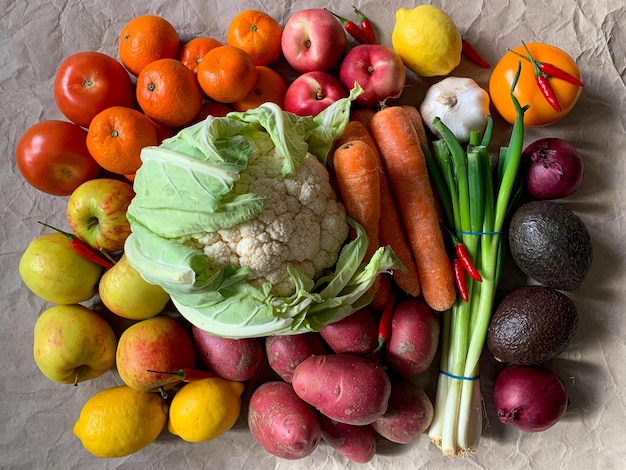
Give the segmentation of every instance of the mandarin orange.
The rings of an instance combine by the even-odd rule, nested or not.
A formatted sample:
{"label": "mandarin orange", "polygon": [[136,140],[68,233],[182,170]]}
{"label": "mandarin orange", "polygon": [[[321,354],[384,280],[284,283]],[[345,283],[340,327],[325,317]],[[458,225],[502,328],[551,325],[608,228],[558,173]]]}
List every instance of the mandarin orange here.
{"label": "mandarin orange", "polygon": [[124,26],[120,34],[118,49],[120,60],[133,76],[138,76],[142,68],[149,63],[162,58],[176,58],[180,44],[178,35],[174,26],[164,18],[156,15],[142,15],[132,19]]}
{"label": "mandarin orange", "polygon": [[178,55],[178,60],[182,62],[186,66],[195,73],[197,70],[198,65],[203,57],[211,50],[216,47],[223,45],[221,42],[214,38],[210,37],[197,37],[192,39],[188,42],[181,46]]}
{"label": "mandarin orange", "polygon": [[248,53],[238,47],[227,45],[214,48],[208,52],[198,65],[197,74],[197,80],[205,94],[213,100],[223,103],[231,103],[241,100],[252,90],[257,78],[257,72],[254,64]]}
{"label": "mandarin orange", "polygon": [[90,124],[87,135],[87,146],[89,151],[98,164],[107,171],[121,175],[134,174],[141,165],[140,154],[142,148],[158,144],[157,131],[148,117],[133,108],[114,106],[101,111],[93,118]]}
{"label": "mandarin orange", "polygon": [[138,104],[146,115],[160,124],[169,127],[179,127],[188,124],[197,114],[202,106],[203,96],[195,75],[192,71],[176,59],[164,58],[152,62],[144,67],[137,78],[136,94]]}
{"label": "mandarin orange", "polygon": [[246,51],[250,56],[255,65],[269,65],[276,61],[280,56],[282,51],[281,46],[282,27],[273,17],[259,10],[245,10],[235,16],[231,22],[227,34],[227,44],[233,46],[238,47]]}
{"label": "mandarin orange", "polygon": [[257,80],[252,90],[242,99],[231,104],[235,111],[246,111],[250,109],[255,108],[266,102],[271,102],[276,104],[282,108],[284,103],[284,99],[288,86],[283,77],[278,73],[272,69],[266,66],[256,66],[257,74]]}

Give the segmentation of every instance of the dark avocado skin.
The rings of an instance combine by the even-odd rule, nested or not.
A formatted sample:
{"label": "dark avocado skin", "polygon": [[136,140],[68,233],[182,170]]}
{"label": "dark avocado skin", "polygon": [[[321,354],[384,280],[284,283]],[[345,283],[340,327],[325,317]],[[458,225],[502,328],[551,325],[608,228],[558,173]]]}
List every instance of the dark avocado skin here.
{"label": "dark avocado skin", "polygon": [[578,312],[572,300],[563,293],[548,287],[537,285],[531,285],[518,288],[510,293],[501,301],[493,315],[488,331],[487,344],[489,350],[497,361],[521,365],[538,365],[556,357],[568,347],[576,330],[578,322]]}
{"label": "dark avocado skin", "polygon": [[531,201],[520,206],[512,216],[509,227],[509,245],[513,260],[524,273],[542,285],[569,292],[578,288],[589,271],[593,255],[590,234],[581,219],[570,210],[558,203],[550,201]]}

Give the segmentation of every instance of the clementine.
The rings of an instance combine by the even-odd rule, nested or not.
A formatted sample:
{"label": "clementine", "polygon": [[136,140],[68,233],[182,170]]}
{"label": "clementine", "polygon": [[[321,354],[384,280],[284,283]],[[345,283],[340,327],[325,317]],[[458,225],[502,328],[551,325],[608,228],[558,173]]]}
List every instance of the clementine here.
{"label": "clementine", "polygon": [[142,15],[132,19],[124,26],[120,34],[118,50],[121,61],[133,76],[138,76],[142,68],[149,63],[162,58],[176,58],[180,46],[178,34],[173,25],[162,17],[154,15]]}
{"label": "clementine", "polygon": [[261,11],[255,10],[245,10],[235,16],[231,22],[227,34],[227,44],[233,46],[238,47],[246,51],[250,56],[255,65],[268,65],[276,61],[280,56],[282,51],[281,46],[282,27],[273,17]]}
{"label": "clementine", "polygon": [[192,123],[196,123],[201,121],[205,119],[209,116],[219,117],[223,117],[234,110],[230,105],[209,100],[208,101],[204,102],[199,113],[192,121]]}
{"label": "clementine", "polygon": [[175,58],[164,58],[152,62],[144,67],[137,78],[136,94],[138,104],[146,115],[158,123],[168,127],[179,127],[189,123],[197,114],[202,106],[203,96],[195,75],[192,71]]}
{"label": "clementine", "polygon": [[257,78],[257,72],[254,64],[248,53],[236,46],[224,45],[215,48],[208,52],[198,65],[197,74],[198,83],[206,95],[213,100],[223,103],[231,103],[241,100],[252,90]]}
{"label": "clementine", "polygon": [[192,39],[188,42],[182,45],[178,53],[178,60],[182,62],[186,66],[195,73],[197,70],[198,65],[203,57],[213,48],[223,45],[220,41],[211,37],[197,37]]}
{"label": "clementine", "polygon": [[250,109],[255,108],[266,102],[273,102],[282,108],[284,103],[284,99],[288,86],[283,77],[278,73],[272,69],[266,66],[256,66],[257,74],[257,80],[252,90],[242,99],[233,103],[232,106],[235,111],[246,111]]}
{"label": "clementine", "polygon": [[141,165],[140,154],[142,148],[158,144],[157,132],[149,118],[135,109],[118,106],[113,106],[102,111],[93,118],[90,124],[87,135],[87,147],[94,159],[104,169],[116,174],[125,175],[134,174]]}

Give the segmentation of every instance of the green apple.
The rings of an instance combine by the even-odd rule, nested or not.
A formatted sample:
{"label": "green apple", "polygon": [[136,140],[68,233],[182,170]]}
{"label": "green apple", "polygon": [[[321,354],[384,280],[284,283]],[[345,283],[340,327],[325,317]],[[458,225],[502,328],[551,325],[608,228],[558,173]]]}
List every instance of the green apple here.
{"label": "green apple", "polygon": [[75,234],[94,248],[110,252],[122,250],[126,239],[131,232],[129,223],[126,217],[128,207],[135,194],[131,185],[127,182],[110,178],[100,178],[85,182],[73,191],[68,201],[67,214],[69,224]]}
{"label": "green apple", "polygon": [[191,333],[186,329],[175,318],[164,315],[159,315],[152,318],[140,321],[127,328],[119,338],[116,355],[116,366],[121,379],[127,385],[135,389],[143,391],[156,391],[161,388],[168,389],[180,383],[180,378],[170,373],[159,373],[150,371],[170,372],[195,366],[197,356]]}
{"label": "green apple", "polygon": [[104,268],[90,261],[75,251],[67,237],[60,233],[56,232],[42,235],[34,239],[25,250],[20,260],[19,269],[20,276],[27,287],[35,294],[47,302],[64,305],[78,303],[91,299],[97,292],[98,284]]}
{"label": "green apple", "polygon": [[40,371],[49,379],[55,382],[66,384],[73,384],[91,379],[100,376],[113,367],[115,363],[115,357],[117,345],[117,339],[113,330],[107,322],[95,312],[79,304],[73,305],[56,305],[43,312],[35,323],[34,331],[33,352],[35,361]]}
{"label": "green apple", "polygon": [[153,317],[163,311],[170,298],[169,294],[160,286],[148,283],[130,264],[125,255],[122,255],[118,262],[104,273],[99,284],[99,295],[102,302],[110,311],[122,317],[135,320],[141,320]]}

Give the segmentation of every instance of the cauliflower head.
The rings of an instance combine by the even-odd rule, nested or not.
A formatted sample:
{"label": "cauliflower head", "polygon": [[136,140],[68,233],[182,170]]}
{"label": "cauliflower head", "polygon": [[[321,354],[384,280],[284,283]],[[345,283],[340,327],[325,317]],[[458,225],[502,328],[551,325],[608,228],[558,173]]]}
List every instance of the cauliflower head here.
{"label": "cauliflower head", "polygon": [[237,194],[255,194],[266,200],[263,209],[254,217],[229,228],[192,235],[186,243],[207,255],[216,269],[229,265],[249,268],[248,281],[259,285],[271,283],[273,295],[284,296],[292,294],[295,288],[293,280],[288,271],[288,265],[304,273],[308,278],[316,279],[336,262],[340,249],[348,234],[348,226],[344,207],[338,200],[330,183],[327,169],[314,155],[308,153],[296,171],[287,178],[283,178],[284,157],[273,145],[267,153],[255,152],[250,156],[247,167],[235,184],[233,192]]}

